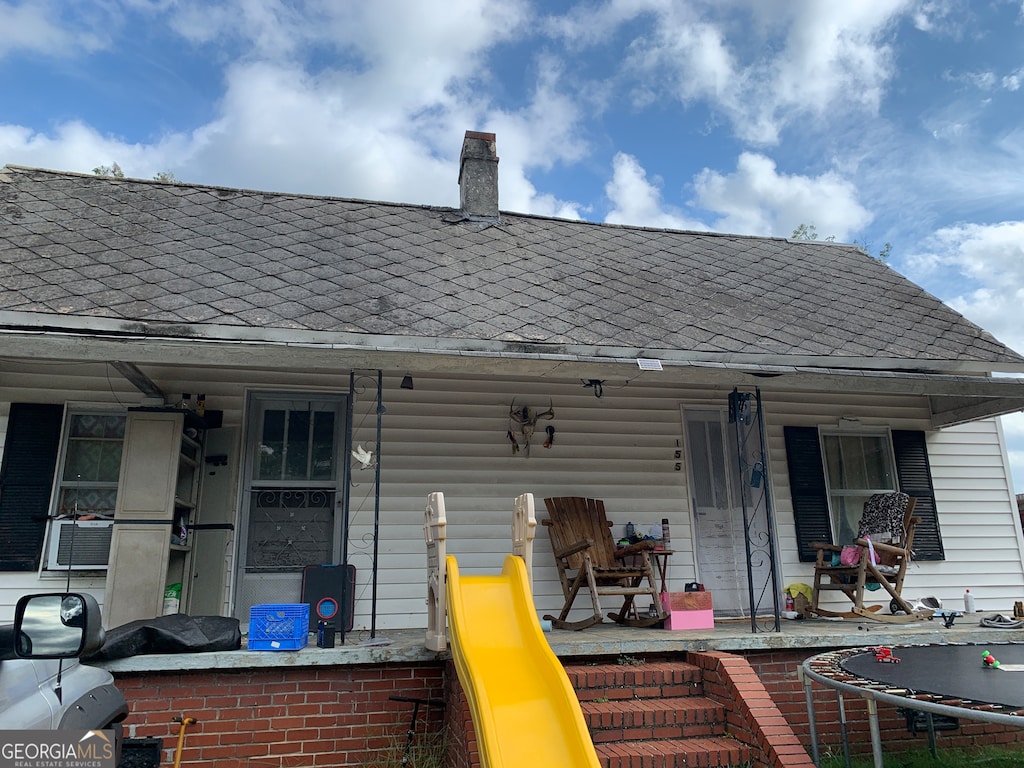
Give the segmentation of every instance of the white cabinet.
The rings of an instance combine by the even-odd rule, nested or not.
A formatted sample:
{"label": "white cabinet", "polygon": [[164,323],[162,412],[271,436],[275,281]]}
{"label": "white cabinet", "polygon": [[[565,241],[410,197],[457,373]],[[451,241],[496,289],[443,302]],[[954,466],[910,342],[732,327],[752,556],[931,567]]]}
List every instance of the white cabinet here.
{"label": "white cabinet", "polygon": [[201,477],[203,433],[194,417],[181,410],[129,411],[126,424],[124,446],[105,594],[104,617],[107,627],[115,627],[135,620],[153,618],[162,614],[165,589],[170,584],[182,583],[180,611],[187,607],[188,574],[191,562],[190,536],[181,534],[195,517]]}

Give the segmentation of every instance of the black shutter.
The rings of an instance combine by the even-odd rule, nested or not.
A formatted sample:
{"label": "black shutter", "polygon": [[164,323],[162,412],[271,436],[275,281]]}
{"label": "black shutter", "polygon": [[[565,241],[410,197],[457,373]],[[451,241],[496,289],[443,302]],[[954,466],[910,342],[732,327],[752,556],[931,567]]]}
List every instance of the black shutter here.
{"label": "black shutter", "polygon": [[0,571],[32,571],[38,568],[46,525],[59,445],[63,410],[62,405],[13,403],[10,408],[2,465],[0,469]]}
{"label": "black shutter", "polygon": [[892,436],[900,490],[917,499],[913,515],[921,520],[916,526],[913,544],[914,560],[944,560],[944,550],[941,538],[924,431],[901,431],[893,430]]}
{"label": "black shutter", "polygon": [[811,545],[812,541],[832,543],[831,525],[822,458],[817,428],[786,426],[784,432],[789,476],[799,556],[800,561],[813,562],[816,558],[816,551]]}

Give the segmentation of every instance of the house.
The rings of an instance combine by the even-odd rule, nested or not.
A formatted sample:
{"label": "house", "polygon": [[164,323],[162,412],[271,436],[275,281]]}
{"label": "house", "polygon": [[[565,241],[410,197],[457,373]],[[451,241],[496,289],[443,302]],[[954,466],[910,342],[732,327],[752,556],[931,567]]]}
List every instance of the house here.
{"label": "house", "polygon": [[[298,602],[304,566],[342,562],[354,568],[354,628],[426,627],[423,509],[428,491],[443,490],[448,506],[448,547],[466,573],[496,571],[508,550],[512,498],[521,493],[602,497],[619,534],[629,522],[643,532],[666,519],[671,533],[670,590],[696,579],[712,590],[717,616],[771,612],[786,584],[811,581],[811,540],[847,540],[867,494],[901,487],[916,497],[921,523],[906,592],[937,596],[955,606],[968,586],[981,609],[1004,610],[1024,593],[1024,548],[998,415],[1024,409],[1024,380],[1024,359],[916,285],[852,245],[587,223],[500,211],[495,136],[468,131],[463,144],[458,209],[93,176],[12,166],[0,169],[0,572],[0,609],[7,614],[21,593],[70,586],[96,594],[111,625],[171,610],[247,617],[253,604]],[[534,588],[539,611],[555,612],[563,601],[545,532],[536,541]]]}

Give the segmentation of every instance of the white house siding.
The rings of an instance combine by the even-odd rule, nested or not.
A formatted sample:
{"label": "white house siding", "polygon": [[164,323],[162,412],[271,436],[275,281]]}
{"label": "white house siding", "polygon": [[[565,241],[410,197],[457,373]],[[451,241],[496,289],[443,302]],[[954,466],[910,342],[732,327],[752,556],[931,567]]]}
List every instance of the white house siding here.
{"label": "white house siding", "polygon": [[[925,401],[915,398],[857,396],[815,395],[770,395],[765,400],[781,556],[785,584],[796,582],[813,583],[813,564],[798,562],[783,433],[783,426],[836,426],[838,417],[858,418],[864,426],[884,425],[894,429],[925,430],[945,561],[913,561],[909,568],[903,593],[909,599],[932,595],[941,599],[945,607],[962,610],[964,589],[969,588],[976,597],[978,611],[1009,611],[1024,594],[1024,548],[1005,457],[1005,448],[998,419],[990,419],[939,431],[930,431]],[[844,597],[825,604],[835,608],[850,607]],[[877,601],[887,606],[888,599]]]}
{"label": "white house siding", "polygon": [[[399,389],[402,371],[386,378],[380,514],[378,628],[425,626],[423,514],[427,492],[440,489],[447,495],[449,551],[458,556],[465,573],[496,571],[509,549],[513,497],[526,491],[536,494],[539,519],[544,517],[543,497],[554,495],[586,495],[603,498],[619,533],[627,521],[646,526],[669,517],[677,548],[670,574],[677,585],[694,578],[684,471],[675,471],[677,440],[681,440],[679,409],[681,391],[675,387],[607,382],[601,400],[576,380],[547,383],[476,378],[449,378],[415,373],[415,391]],[[348,375],[297,372],[255,376],[248,373],[217,372],[146,366],[147,373],[169,393],[205,391],[209,408],[223,410],[225,425],[240,424],[247,390],[347,391]],[[357,628],[370,625],[374,490],[372,470],[353,470],[350,559],[357,569]],[[555,419],[538,423],[531,455],[513,456],[506,436],[512,402],[538,411],[554,406]],[[535,587],[539,606],[545,611],[557,611],[562,601],[545,529],[537,528]],[[46,388],[46,400],[111,401],[105,366],[96,364],[75,378],[78,391]],[[357,381],[353,441],[371,445],[376,441],[375,376]],[[16,392],[0,388],[5,402],[36,398],[46,373],[25,371]],[[687,402],[724,406],[728,392],[690,392]],[[549,423],[556,428],[553,448],[542,448]],[[18,576],[18,593],[32,588],[37,580]],[[117,399],[134,405],[139,398],[127,387]]]}
{"label": "white house siding", "polygon": [[[584,495],[603,499],[618,536],[627,522],[647,526],[668,517],[677,551],[669,574],[676,585],[694,578],[685,472],[674,470],[681,431],[679,413],[680,389],[648,383],[625,386],[607,381],[601,400],[577,381],[548,382],[415,376],[415,392],[389,392],[382,457],[381,546],[378,627],[423,626],[425,554],[422,530],[426,494],[437,489],[446,495],[448,552],[457,556],[464,573],[496,572],[509,550],[513,499],[522,492],[534,493],[539,521],[547,516],[542,500],[547,496]],[[371,563],[372,486],[357,469],[352,494],[352,560],[359,572],[360,617],[368,613],[369,592],[366,580]],[[563,602],[545,527],[538,526],[534,560],[534,596],[541,612],[556,612]],[[512,402],[535,411],[554,406],[554,419],[538,422],[530,455],[513,455],[507,435]],[[365,418],[355,440],[372,442],[373,419]],[[693,393],[703,402],[724,405],[727,393]],[[556,429],[552,448],[543,448],[548,424]]]}
{"label": "white house siding", "polygon": [[[513,497],[526,491],[535,494],[538,520],[545,518],[544,496],[581,495],[603,498],[618,535],[626,521],[645,526],[669,518],[675,550],[670,571],[671,589],[695,578],[686,472],[675,470],[677,441],[682,439],[679,405],[725,407],[731,387],[703,388],[664,384],[650,372],[629,384],[609,379],[600,400],[577,380],[541,380],[431,374],[413,371],[415,390],[400,390],[401,370],[385,375],[376,628],[425,627],[425,552],[422,529],[427,492],[444,491],[448,516],[448,547],[466,573],[496,572],[509,549]],[[933,594],[954,605],[967,585],[977,591],[980,609],[1007,610],[1007,599],[1024,594],[1021,541],[1004,464],[1000,432],[993,421],[930,434],[929,445],[946,561],[915,563],[908,578],[907,595]],[[783,426],[835,424],[841,415],[902,429],[928,429],[927,405],[922,398],[842,396],[826,393],[779,394],[762,388],[783,584],[811,581],[811,565],[797,562],[783,435]],[[141,367],[170,394],[206,392],[209,409],[223,410],[225,426],[241,426],[247,390],[348,391],[348,372],[301,371],[262,373],[192,369],[171,364]],[[30,400],[138,403],[138,395],[114,371],[99,363],[75,366],[69,387],[59,386],[51,368],[25,365],[0,379],[0,414],[6,414],[9,402]],[[374,496],[373,471],[355,468],[351,493],[350,561],[357,567],[356,629],[370,626]],[[534,562],[535,599],[540,613],[556,612],[563,602],[545,528],[538,525]],[[513,455],[506,436],[512,402],[536,411],[554,406],[554,419],[538,423],[530,456]],[[359,379],[354,407],[354,441],[369,446],[376,442],[375,371]],[[33,573],[0,575],[0,617],[23,592],[53,588],[54,580],[40,581]],[[553,447],[542,448],[548,424],[556,428]],[[71,582],[95,589],[98,580],[75,575]]]}
{"label": "white house siding", "polygon": [[1021,563],[1024,542],[1009,474],[1001,425],[996,418],[956,427],[931,435],[928,444],[947,560],[926,585],[953,608],[961,608],[964,589],[968,587],[975,596],[978,611],[1011,613],[1014,601],[1024,598],[1024,574]]}

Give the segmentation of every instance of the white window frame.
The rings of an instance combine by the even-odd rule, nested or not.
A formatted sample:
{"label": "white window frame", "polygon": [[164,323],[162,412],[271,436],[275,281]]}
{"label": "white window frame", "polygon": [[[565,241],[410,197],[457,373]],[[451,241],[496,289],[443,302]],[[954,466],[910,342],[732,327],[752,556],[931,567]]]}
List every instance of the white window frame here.
{"label": "white window frame", "polygon": [[[115,407],[74,404],[68,403],[65,409],[57,464],[54,476],[51,497],[49,519],[45,541],[44,555],[41,559],[40,570],[45,573],[63,572],[67,570],[106,570],[106,564],[97,565],[93,559],[87,566],[73,562],[69,565],[57,563],[61,537],[67,538],[68,533],[66,529],[75,515],[69,516],[59,507],[65,490],[77,487],[84,489],[111,488],[115,491],[115,504],[120,478],[120,471],[116,482],[64,480],[65,467],[72,439],[70,434],[74,418],[83,415],[127,417],[126,409]],[[114,509],[110,509],[109,514],[92,521],[79,521],[90,523],[75,530],[76,539],[81,533],[85,547],[92,547],[92,538],[112,533],[109,529],[113,524]],[[78,510],[78,515],[88,515],[90,510]]]}
{"label": "white window frame", "polygon": [[[863,510],[863,502],[875,493],[890,493],[899,490],[894,448],[890,429],[886,426],[854,428],[820,426],[818,430],[830,516],[830,522],[834,541],[841,543],[851,542],[857,533],[856,528]],[[887,486],[875,487],[834,488],[830,468],[829,438],[836,437],[876,438],[883,442],[887,453],[888,467],[884,474],[890,482]]]}

